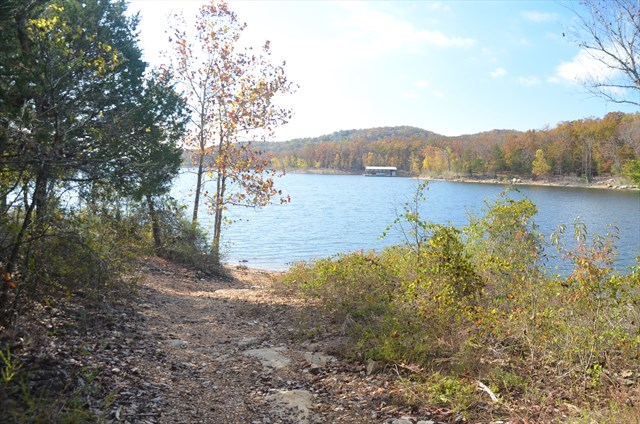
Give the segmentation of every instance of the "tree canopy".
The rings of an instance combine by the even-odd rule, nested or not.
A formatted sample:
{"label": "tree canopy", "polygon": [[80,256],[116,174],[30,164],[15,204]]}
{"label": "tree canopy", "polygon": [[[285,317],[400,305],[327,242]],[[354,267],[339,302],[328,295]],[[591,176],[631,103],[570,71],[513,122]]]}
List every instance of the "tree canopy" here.
{"label": "tree canopy", "polygon": [[640,106],[640,3],[636,0],[582,0],[580,5],[573,9],[576,17],[575,23],[569,30],[571,36],[582,49],[582,53],[600,65],[595,67],[580,81],[588,91],[611,102],[618,103],[625,103]]}
{"label": "tree canopy", "polygon": [[16,270],[20,257],[28,263],[29,243],[44,236],[55,236],[50,225],[52,217],[60,213],[60,194],[71,187],[79,200],[91,201],[90,197],[101,189],[136,198],[158,195],[168,189],[168,183],[178,170],[181,152],[176,145],[184,130],[183,100],[172,87],[169,75],[161,72],[149,73],[138,46],[136,31],[138,16],[126,16],[126,2],[122,0],[40,0],[28,1],[10,0],[2,3],[0,21],[3,36],[0,42],[0,183],[1,215],[0,264],[8,274]]}
{"label": "tree canopy", "polygon": [[[273,185],[274,171],[267,169],[268,162],[251,143],[256,140],[265,140],[271,135],[274,128],[287,122],[292,112],[275,104],[277,95],[290,93],[293,89],[284,72],[284,64],[274,64],[270,57],[270,46],[268,40],[261,49],[243,48],[240,44],[241,36],[246,27],[224,1],[214,1],[200,7],[194,34],[189,34],[180,15],[175,17],[172,26],[173,53],[169,58],[177,79],[188,100],[191,113],[192,133],[186,144],[194,149],[197,168],[193,220],[197,221],[201,194],[214,215],[213,254],[218,258],[224,210],[230,205],[256,207],[265,205],[281,193]],[[209,190],[205,188],[205,175],[216,188]]]}

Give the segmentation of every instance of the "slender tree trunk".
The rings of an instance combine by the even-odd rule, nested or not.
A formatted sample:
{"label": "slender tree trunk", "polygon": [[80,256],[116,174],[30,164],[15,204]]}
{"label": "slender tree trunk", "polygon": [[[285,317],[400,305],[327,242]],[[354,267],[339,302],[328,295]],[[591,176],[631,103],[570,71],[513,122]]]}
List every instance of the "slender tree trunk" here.
{"label": "slender tree trunk", "polygon": [[611,170],[611,174],[618,174],[622,171],[620,170],[622,169],[618,152],[618,138],[616,137],[612,137],[611,148],[612,157],[613,159],[614,169]]}
{"label": "slender tree trunk", "polygon": [[[34,192],[31,201],[27,204],[25,204],[25,215],[20,230],[16,236],[10,256],[7,262],[6,271],[10,273],[14,270],[23,240],[26,233],[33,221],[33,214],[34,208],[36,213],[36,224],[38,224],[38,220],[43,219],[46,209],[44,203],[46,203],[46,190],[47,180],[45,171],[41,170],[38,174],[35,184]],[[25,203],[27,200],[27,190],[25,187]]]}
{"label": "slender tree trunk", "polygon": [[[9,124],[3,120],[1,125],[0,136],[0,156],[4,156],[3,154],[6,147],[9,143],[8,132]],[[3,215],[7,213],[7,195],[9,182],[7,185],[3,185],[0,189],[0,210]]]}
{"label": "slender tree trunk", "polygon": [[224,202],[224,198],[226,190],[226,172],[227,174],[226,161],[224,155],[224,148],[226,144],[222,124],[220,124],[219,133],[219,137],[217,165],[216,192],[214,214],[214,232],[212,244],[212,254],[216,265],[220,265],[220,244]]}
{"label": "slender tree trunk", "polygon": [[226,190],[226,178],[223,173],[222,175],[219,173],[217,181],[215,206],[214,217],[214,232],[212,244],[212,254],[217,265],[220,263],[220,248],[221,230],[223,218],[224,195]]}
{"label": "slender tree trunk", "polygon": [[583,159],[583,171],[587,182],[590,183],[593,177],[592,168],[592,144],[589,140],[589,142],[585,142],[584,148]]}
{"label": "slender tree trunk", "polygon": [[42,222],[45,218],[47,213],[48,205],[47,206],[48,200],[47,187],[48,183],[47,172],[46,166],[40,169],[37,177],[34,189],[33,200],[34,205],[35,203],[36,223]]}
{"label": "slender tree trunk", "polygon": [[161,234],[161,229],[158,216],[152,196],[148,195],[146,197],[149,214],[152,226],[152,233],[154,241],[154,246],[157,252],[159,252],[162,250],[163,246]]}
{"label": "slender tree trunk", "polygon": [[8,212],[7,197],[7,193],[6,186],[5,188],[4,186],[0,188],[0,212],[4,215],[2,216],[6,216]]}
{"label": "slender tree trunk", "polygon": [[202,182],[204,171],[204,151],[200,151],[198,158],[198,165],[196,186],[194,203],[192,220],[192,224],[195,225],[198,220],[198,214],[200,201],[200,197],[202,189]]}
{"label": "slender tree trunk", "polygon": [[215,264],[220,264],[220,242],[221,232],[222,210],[217,208],[215,212],[214,225],[214,232],[212,244],[212,253]]}
{"label": "slender tree trunk", "polygon": [[[33,200],[26,210],[24,218],[20,229],[15,238],[11,252],[4,271],[10,274],[14,271],[25,235],[32,222],[32,215],[35,204]],[[7,295],[8,285],[3,283],[3,290],[0,296],[0,310],[2,310],[7,300]]]}
{"label": "slender tree trunk", "polygon": [[[200,103],[199,119],[200,119],[199,125],[198,144],[198,163],[197,178],[193,212],[192,221],[192,225],[196,225],[198,220],[198,216],[200,200],[202,190],[204,170],[204,163],[207,152],[206,145],[207,141],[205,132],[205,128],[209,119],[206,112],[207,106],[206,101],[202,100]],[[202,94],[207,98],[206,94]]]}
{"label": "slender tree trunk", "polygon": [[[28,205],[25,205],[25,215],[23,219],[22,224],[14,240],[10,255],[7,261],[4,271],[10,274],[14,271],[25,236],[32,223],[33,212],[36,205],[35,193]],[[8,299],[8,284],[3,284],[2,292],[0,294],[0,311],[3,311]],[[43,174],[39,174],[38,178],[36,182],[36,187],[41,186],[44,182],[40,181],[45,179]],[[25,193],[25,202],[27,197]]]}
{"label": "slender tree trunk", "polygon": [[445,153],[445,154],[447,162],[447,170],[450,175],[451,171],[451,153],[445,150],[442,151]]}

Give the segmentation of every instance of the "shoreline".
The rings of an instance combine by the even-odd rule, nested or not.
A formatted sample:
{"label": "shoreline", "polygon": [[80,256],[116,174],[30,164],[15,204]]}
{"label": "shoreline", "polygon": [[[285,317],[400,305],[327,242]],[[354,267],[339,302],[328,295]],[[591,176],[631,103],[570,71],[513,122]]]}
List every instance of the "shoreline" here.
{"label": "shoreline", "polygon": [[449,178],[426,177],[415,177],[420,180],[431,181],[440,181],[464,183],[471,183],[501,185],[538,186],[595,189],[619,190],[628,191],[639,191],[639,187],[631,184],[627,184],[619,178],[611,177],[604,177],[596,178],[590,183],[582,182],[579,178],[566,177],[550,180],[536,180],[524,178],[503,179],[493,178],[479,178],[463,177]]}
{"label": "shoreline", "polygon": [[[510,179],[505,178],[485,177],[469,177],[459,176],[450,178],[442,177],[414,176],[402,173],[396,177],[405,178],[412,178],[427,181],[440,181],[466,183],[473,183],[507,185],[538,186],[579,188],[639,191],[640,187],[627,182],[624,177],[595,177],[591,183],[582,182],[582,178],[566,176],[549,179],[535,179],[520,177],[514,177]],[[362,175],[361,173],[330,169],[293,169],[285,171],[285,173],[298,174],[331,175]]]}

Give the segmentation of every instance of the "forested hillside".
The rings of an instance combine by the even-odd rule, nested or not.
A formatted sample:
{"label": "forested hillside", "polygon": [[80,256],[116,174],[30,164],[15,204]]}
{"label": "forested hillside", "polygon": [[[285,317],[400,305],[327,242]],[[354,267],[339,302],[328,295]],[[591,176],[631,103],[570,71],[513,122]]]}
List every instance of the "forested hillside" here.
{"label": "forested hillside", "polygon": [[632,114],[613,112],[602,118],[588,118],[560,123],[553,128],[523,132],[508,130],[496,130],[475,134],[449,137],[412,127],[393,127],[343,131],[316,138],[297,139],[282,143],[269,143],[261,147],[272,156],[272,164],[275,168],[288,170],[295,169],[324,168],[358,173],[366,166],[396,166],[399,170],[412,175],[441,176],[493,176],[503,175],[526,176],[580,176],[589,182],[594,176],[608,175],[633,174],[640,157],[640,113]]}
{"label": "forested hillside", "polygon": [[437,134],[420,128],[408,126],[398,126],[394,127],[381,127],[366,129],[357,129],[336,131],[330,134],[317,137],[310,137],[293,139],[283,143],[272,144],[268,147],[272,150],[288,150],[297,147],[303,147],[309,144],[331,141],[339,142],[346,141],[356,141],[360,140],[375,141],[390,138],[406,139],[417,138],[422,138],[427,139],[432,136],[437,136]]}

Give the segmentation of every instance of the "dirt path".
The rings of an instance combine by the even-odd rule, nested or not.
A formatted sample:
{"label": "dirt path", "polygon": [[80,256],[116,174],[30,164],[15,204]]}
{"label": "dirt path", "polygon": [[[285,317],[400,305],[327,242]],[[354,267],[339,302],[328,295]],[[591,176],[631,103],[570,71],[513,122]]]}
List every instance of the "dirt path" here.
{"label": "dirt path", "polygon": [[440,421],[430,415],[395,406],[391,403],[393,375],[389,373],[367,374],[366,366],[349,364],[339,359],[340,338],[305,329],[298,325],[303,316],[309,316],[300,300],[270,291],[273,277],[268,273],[252,270],[233,270],[233,280],[200,279],[187,270],[154,258],[144,265],[145,279],[141,282],[138,309],[142,315],[139,337],[144,341],[138,353],[126,359],[127,378],[123,379],[110,417],[126,422],[177,423],[368,423],[426,424]]}

